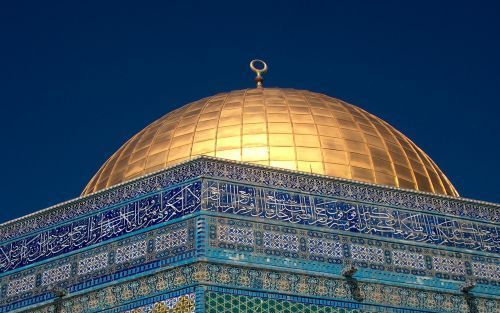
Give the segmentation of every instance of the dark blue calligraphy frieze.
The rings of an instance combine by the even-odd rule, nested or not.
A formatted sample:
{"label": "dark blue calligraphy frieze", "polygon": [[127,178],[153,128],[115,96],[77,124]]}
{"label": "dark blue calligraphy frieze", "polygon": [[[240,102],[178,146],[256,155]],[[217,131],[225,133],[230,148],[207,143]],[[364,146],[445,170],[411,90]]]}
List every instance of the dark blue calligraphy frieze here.
{"label": "dark blue calligraphy frieze", "polygon": [[321,177],[245,164],[219,160],[208,156],[203,156],[198,159],[174,166],[161,172],[120,186],[116,186],[97,194],[70,201],[16,220],[0,224],[0,241],[6,241],[41,229],[72,220],[84,214],[90,214],[110,205],[115,205],[155,191],[159,188],[166,188],[174,184],[179,184],[196,177],[203,177],[227,179],[240,183],[257,184],[272,188],[282,188],[329,197],[337,197],[352,201],[361,201],[369,204],[395,207],[406,209],[439,213],[496,223],[500,222],[499,205],[466,199],[447,197],[385,187],[360,184],[356,182],[350,182],[329,177]]}
{"label": "dark blue calligraphy frieze", "polygon": [[43,228],[58,224],[67,222],[80,216],[86,214],[91,214],[111,205],[116,205],[153,192],[160,189],[168,188],[175,184],[184,184],[198,175],[200,165],[198,161],[194,161],[183,164],[180,164],[168,169],[161,173],[137,180],[133,181],[121,186],[117,186],[94,195],[87,196],[83,198],[72,200],[50,208],[0,225],[0,242],[14,239],[19,236],[25,235]]}
{"label": "dark blue calligraphy frieze", "polygon": [[181,217],[199,210],[201,202],[201,182],[197,181],[190,184],[159,192],[136,201],[69,223],[42,232],[0,247],[0,273],[4,273],[24,266],[86,247],[142,229]]}
{"label": "dark blue calligraphy frieze", "polygon": [[287,192],[263,187],[259,187],[214,181],[208,181],[204,197],[207,203],[207,210],[256,217],[279,220],[296,224],[324,227],[337,230],[354,232],[390,238],[458,248],[469,249],[491,253],[500,253],[500,242],[499,229],[495,226],[461,219],[384,207],[346,202],[341,200],[307,194]]}

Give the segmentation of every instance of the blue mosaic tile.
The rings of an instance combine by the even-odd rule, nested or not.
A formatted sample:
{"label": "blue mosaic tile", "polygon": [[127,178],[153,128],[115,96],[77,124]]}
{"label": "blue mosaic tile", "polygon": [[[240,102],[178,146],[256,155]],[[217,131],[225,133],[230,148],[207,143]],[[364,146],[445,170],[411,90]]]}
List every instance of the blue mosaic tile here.
{"label": "blue mosaic tile", "polygon": [[6,245],[0,246],[0,274],[31,264],[97,244],[127,234],[172,220],[200,210],[200,204],[201,182],[195,182],[187,185],[160,192],[132,202],[73,222],[56,227],[20,240],[14,241]]}

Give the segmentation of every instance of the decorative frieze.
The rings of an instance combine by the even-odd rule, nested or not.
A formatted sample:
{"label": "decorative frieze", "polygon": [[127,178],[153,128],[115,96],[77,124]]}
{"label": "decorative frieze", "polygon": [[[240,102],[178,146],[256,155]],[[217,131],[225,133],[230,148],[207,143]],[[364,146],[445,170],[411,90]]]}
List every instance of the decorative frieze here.
{"label": "decorative frieze", "polygon": [[[155,303],[154,297],[175,290],[198,284],[208,285],[209,292],[215,290],[225,292],[231,300],[230,294],[248,295],[250,290],[260,290],[254,295],[265,299],[271,293],[282,295],[294,301],[308,301],[299,297],[323,299],[323,304],[329,303],[333,306],[344,308],[357,308],[362,311],[401,312],[401,310],[421,312],[466,313],[476,310],[480,312],[497,312],[500,308],[500,300],[475,297],[472,301],[461,294],[396,286],[370,282],[358,282],[354,284],[345,279],[339,279],[317,275],[312,275],[264,269],[205,263],[196,263],[157,273],[151,276],[142,277],[113,286],[107,287],[66,299],[62,304],[67,311],[72,313],[95,312],[115,313],[113,308],[139,301]],[[54,312],[54,306],[50,304],[30,311],[34,313],[47,313]],[[229,288],[234,289],[229,294]]]}
{"label": "decorative frieze", "polygon": [[86,217],[58,227],[0,246],[0,274],[18,268],[103,242],[132,232],[140,230],[184,216],[200,209],[201,182],[195,182],[156,193],[145,198],[104,211],[92,216]]}
{"label": "decorative frieze", "polygon": [[[70,292],[92,289],[113,280],[120,279],[146,271],[168,266],[194,256],[195,243],[194,238],[194,232],[195,222],[194,218],[166,226],[146,233],[123,239],[53,261],[21,271],[11,275],[0,276],[0,307],[9,303],[22,300],[37,299],[41,295],[45,294],[52,285],[64,284],[65,288]],[[169,235],[170,242],[160,241],[165,245],[171,247],[164,250],[149,249],[149,244],[159,238],[165,239],[164,235]],[[147,267],[136,261],[143,257],[145,262],[149,263]]]}
{"label": "decorative frieze", "polygon": [[[297,228],[290,226],[279,226],[260,221],[237,220],[232,218],[222,217],[210,217],[208,221],[209,227],[209,255],[231,259],[230,250],[239,255],[244,255],[246,260],[263,260],[264,264],[283,265],[283,258],[291,258],[297,261],[290,264],[307,264],[305,268],[321,268],[325,271],[331,272],[320,265],[339,265],[353,263],[360,268],[374,269],[380,272],[391,273],[386,275],[393,276],[398,281],[406,279],[404,275],[427,277],[436,280],[435,286],[439,286],[438,280],[445,279],[460,281],[481,279],[480,284],[496,286],[500,283],[499,274],[495,273],[497,258],[482,258],[480,263],[477,255],[466,253],[450,253],[442,248],[425,248],[406,243],[394,243],[389,240],[368,239],[352,234],[337,234],[326,231],[316,231]],[[237,229],[239,234],[246,234],[244,241],[252,245],[227,245],[227,229]],[[466,265],[473,263],[472,271]],[[217,249],[222,249],[223,253],[219,253]]]}
{"label": "decorative frieze", "polygon": [[286,222],[292,224],[320,227],[336,230],[363,234],[392,239],[403,240],[440,246],[468,249],[491,253],[500,253],[500,230],[498,226],[479,223],[453,218],[365,204],[353,203],[341,200],[319,196],[308,193],[299,193],[263,187],[209,180],[203,195],[207,210],[220,213],[229,213],[234,215]]}
{"label": "decorative frieze", "polygon": [[88,196],[55,206],[43,211],[0,225],[0,242],[15,238],[25,234],[93,212],[101,210],[112,205],[119,204],[164,188],[198,177],[222,178],[270,187],[283,188],[327,196],[338,197],[347,200],[364,202],[414,210],[448,214],[460,217],[464,217],[489,222],[500,222],[499,205],[436,195],[371,185],[328,177],[324,177],[241,163],[203,156],[196,159],[171,167],[155,174]]}

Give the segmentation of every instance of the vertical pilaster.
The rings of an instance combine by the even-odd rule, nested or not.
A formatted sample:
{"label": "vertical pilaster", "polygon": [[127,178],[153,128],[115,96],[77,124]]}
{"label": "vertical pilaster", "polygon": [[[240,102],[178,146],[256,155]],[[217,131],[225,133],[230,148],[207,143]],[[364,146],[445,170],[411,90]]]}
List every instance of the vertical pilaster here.
{"label": "vertical pilaster", "polygon": [[202,313],[206,311],[205,308],[205,297],[206,287],[202,285],[198,285],[195,289],[195,313]]}

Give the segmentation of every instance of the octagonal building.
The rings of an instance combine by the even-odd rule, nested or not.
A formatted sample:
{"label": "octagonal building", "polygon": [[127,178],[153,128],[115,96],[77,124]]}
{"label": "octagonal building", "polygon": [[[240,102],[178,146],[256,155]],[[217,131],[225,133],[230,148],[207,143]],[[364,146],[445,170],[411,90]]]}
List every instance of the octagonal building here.
{"label": "octagonal building", "polygon": [[500,312],[500,210],[497,204],[461,198],[450,181],[431,158],[407,137],[386,122],[358,107],[322,94],[301,90],[262,87],[260,79],[257,88],[222,93],[187,104],[164,115],[133,136],[103,164],[84,189],[80,197],[0,225],[0,312],[110,312],[187,312],[406,312]]}

